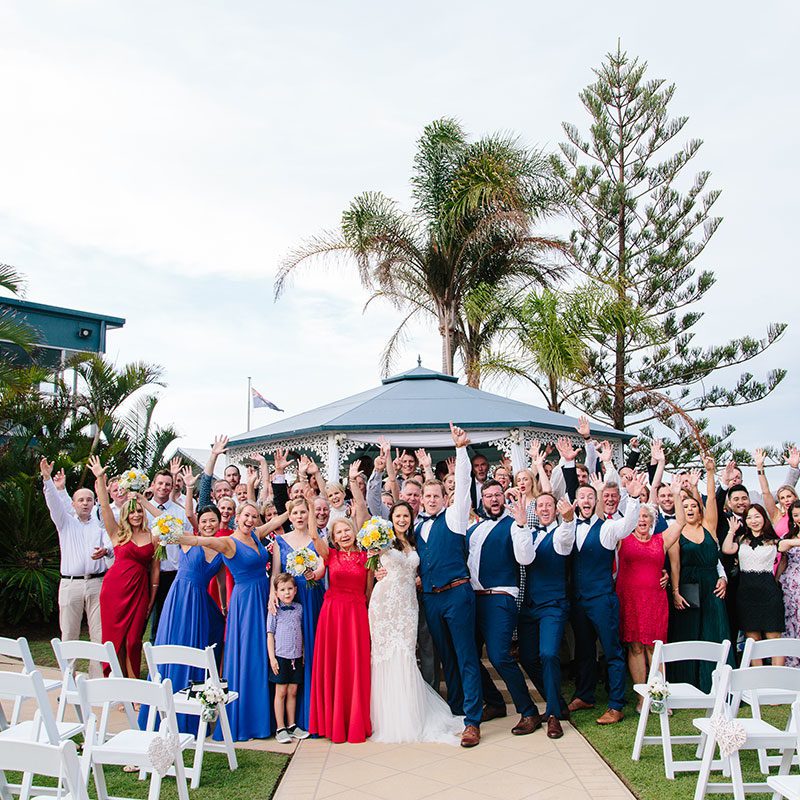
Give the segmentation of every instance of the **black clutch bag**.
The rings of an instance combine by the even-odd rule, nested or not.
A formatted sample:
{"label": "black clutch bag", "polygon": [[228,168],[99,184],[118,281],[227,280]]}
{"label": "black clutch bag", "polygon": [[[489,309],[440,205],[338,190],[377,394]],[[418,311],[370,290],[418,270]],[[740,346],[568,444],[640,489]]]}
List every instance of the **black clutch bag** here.
{"label": "black clutch bag", "polygon": [[699,583],[681,583],[679,586],[679,593],[688,604],[690,608],[700,608],[700,587]]}
{"label": "black clutch bag", "polygon": [[[193,680],[188,688],[188,696],[190,699],[198,696],[206,687],[206,681],[195,682]],[[219,687],[226,696],[228,693],[228,684],[227,680],[219,680]]]}

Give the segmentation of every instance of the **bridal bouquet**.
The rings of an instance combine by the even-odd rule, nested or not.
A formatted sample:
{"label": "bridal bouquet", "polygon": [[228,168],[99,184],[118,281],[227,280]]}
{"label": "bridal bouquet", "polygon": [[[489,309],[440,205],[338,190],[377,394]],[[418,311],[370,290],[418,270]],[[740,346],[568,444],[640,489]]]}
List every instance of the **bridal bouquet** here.
{"label": "bridal bouquet", "polygon": [[173,515],[165,513],[156,518],[153,522],[151,531],[160,540],[155,552],[155,558],[162,561],[166,559],[167,554],[166,545],[179,543],[180,539],[184,532],[184,523],[182,519]]}
{"label": "bridal bouquet", "polygon": [[[120,488],[127,492],[138,493],[144,492],[150,485],[150,479],[146,474],[134,469],[123,472],[118,482]],[[129,511],[134,510],[136,503],[135,497],[129,501]]]}
{"label": "bridal bouquet", "polygon": [[373,516],[364,523],[357,536],[359,545],[370,554],[366,564],[367,569],[377,569],[381,551],[390,547],[395,539],[395,535],[390,522],[383,518]]}
{"label": "bridal bouquet", "polygon": [[669,685],[660,675],[657,676],[647,684],[647,692],[651,702],[651,710],[655,713],[663,713],[666,701],[670,694]]}
{"label": "bridal bouquet", "polygon": [[[304,547],[290,552],[286,560],[286,571],[295,577],[303,576],[307,570],[316,570],[320,564],[319,556],[309,548]],[[318,584],[317,580],[306,578],[306,582],[309,588],[315,588]]]}

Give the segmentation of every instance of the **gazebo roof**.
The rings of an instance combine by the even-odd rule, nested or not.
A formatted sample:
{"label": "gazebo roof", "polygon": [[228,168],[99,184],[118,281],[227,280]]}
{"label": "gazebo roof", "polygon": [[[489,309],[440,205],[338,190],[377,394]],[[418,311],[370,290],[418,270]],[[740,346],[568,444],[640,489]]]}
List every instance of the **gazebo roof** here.
{"label": "gazebo roof", "polygon": [[[235,436],[229,441],[232,448],[321,433],[343,433],[363,431],[405,431],[447,429],[450,420],[467,430],[506,428],[537,428],[574,434],[578,419],[532,405],[460,384],[457,378],[419,366],[408,371],[383,379],[380,386]],[[592,433],[598,436],[628,440],[631,435],[603,425],[592,425]]]}

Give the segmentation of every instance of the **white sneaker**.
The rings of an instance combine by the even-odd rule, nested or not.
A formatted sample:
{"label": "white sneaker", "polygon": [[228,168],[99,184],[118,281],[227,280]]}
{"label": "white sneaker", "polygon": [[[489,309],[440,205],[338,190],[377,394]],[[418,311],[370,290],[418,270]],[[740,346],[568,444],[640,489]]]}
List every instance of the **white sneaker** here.
{"label": "white sneaker", "polygon": [[300,740],[308,738],[310,735],[310,733],[296,725],[288,727],[288,733],[296,739]]}
{"label": "white sneaker", "polygon": [[276,731],[275,738],[278,743],[285,744],[290,744],[292,741],[292,737],[289,732],[286,728],[281,728]]}

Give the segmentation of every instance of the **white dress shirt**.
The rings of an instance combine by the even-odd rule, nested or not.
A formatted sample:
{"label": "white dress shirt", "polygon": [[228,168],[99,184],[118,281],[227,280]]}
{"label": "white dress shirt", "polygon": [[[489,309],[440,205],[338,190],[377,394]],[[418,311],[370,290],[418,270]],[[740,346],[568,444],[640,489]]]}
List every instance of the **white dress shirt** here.
{"label": "white dress shirt", "polygon": [[[602,546],[609,550],[615,550],[618,543],[634,531],[639,521],[640,503],[639,499],[630,497],[626,509],[623,519],[607,520],[603,522],[600,531],[600,539]],[[578,550],[581,550],[589,531],[599,518],[595,513],[588,521],[576,520],[576,541]]]}
{"label": "white dress shirt", "polygon": [[553,546],[556,553],[562,556],[568,556],[572,551],[575,540],[575,535],[576,520],[574,517],[572,521],[559,523],[555,520],[547,526],[542,526],[537,534],[534,544],[534,558],[539,546],[547,535],[552,531],[555,531],[553,537]]}
{"label": "white dress shirt", "polygon": [[61,557],[60,562],[60,573],[65,576],[79,577],[104,573],[107,568],[107,559],[101,558],[96,560],[91,557],[94,550],[99,547],[105,548],[109,554],[113,554],[113,546],[109,536],[99,522],[96,515],[92,512],[87,522],[83,522],[67,510],[66,504],[51,479],[44,481],[44,493],[47,506],[58,533]]}
{"label": "white dress shirt", "polygon": [[[506,511],[496,520],[488,519],[480,522],[468,539],[468,555],[467,564],[469,569],[471,586],[475,590],[492,589],[505,592],[517,599],[519,592],[518,586],[483,586],[478,579],[481,554],[484,543],[498,522],[511,515]],[[535,553],[531,528],[519,526],[515,521],[510,528],[514,556],[518,564],[525,565],[532,563]]]}
{"label": "white dress shirt", "polygon": [[[185,509],[169,499],[163,504],[158,504],[153,498],[150,502],[158,508],[163,513],[170,514],[183,520],[184,524],[184,531],[189,534],[193,533],[193,529],[187,518]],[[161,572],[167,572],[177,571],[179,564],[179,559],[180,545],[166,545],[166,559],[161,562]],[[148,526],[152,527],[153,521],[157,518],[148,512],[147,517]]]}
{"label": "white dress shirt", "polygon": [[[465,447],[456,448],[455,479],[455,486],[453,503],[444,510],[448,527],[455,534],[466,535],[471,508],[470,488],[471,484],[471,464]],[[431,517],[423,523],[419,534],[426,543],[435,517]]]}

